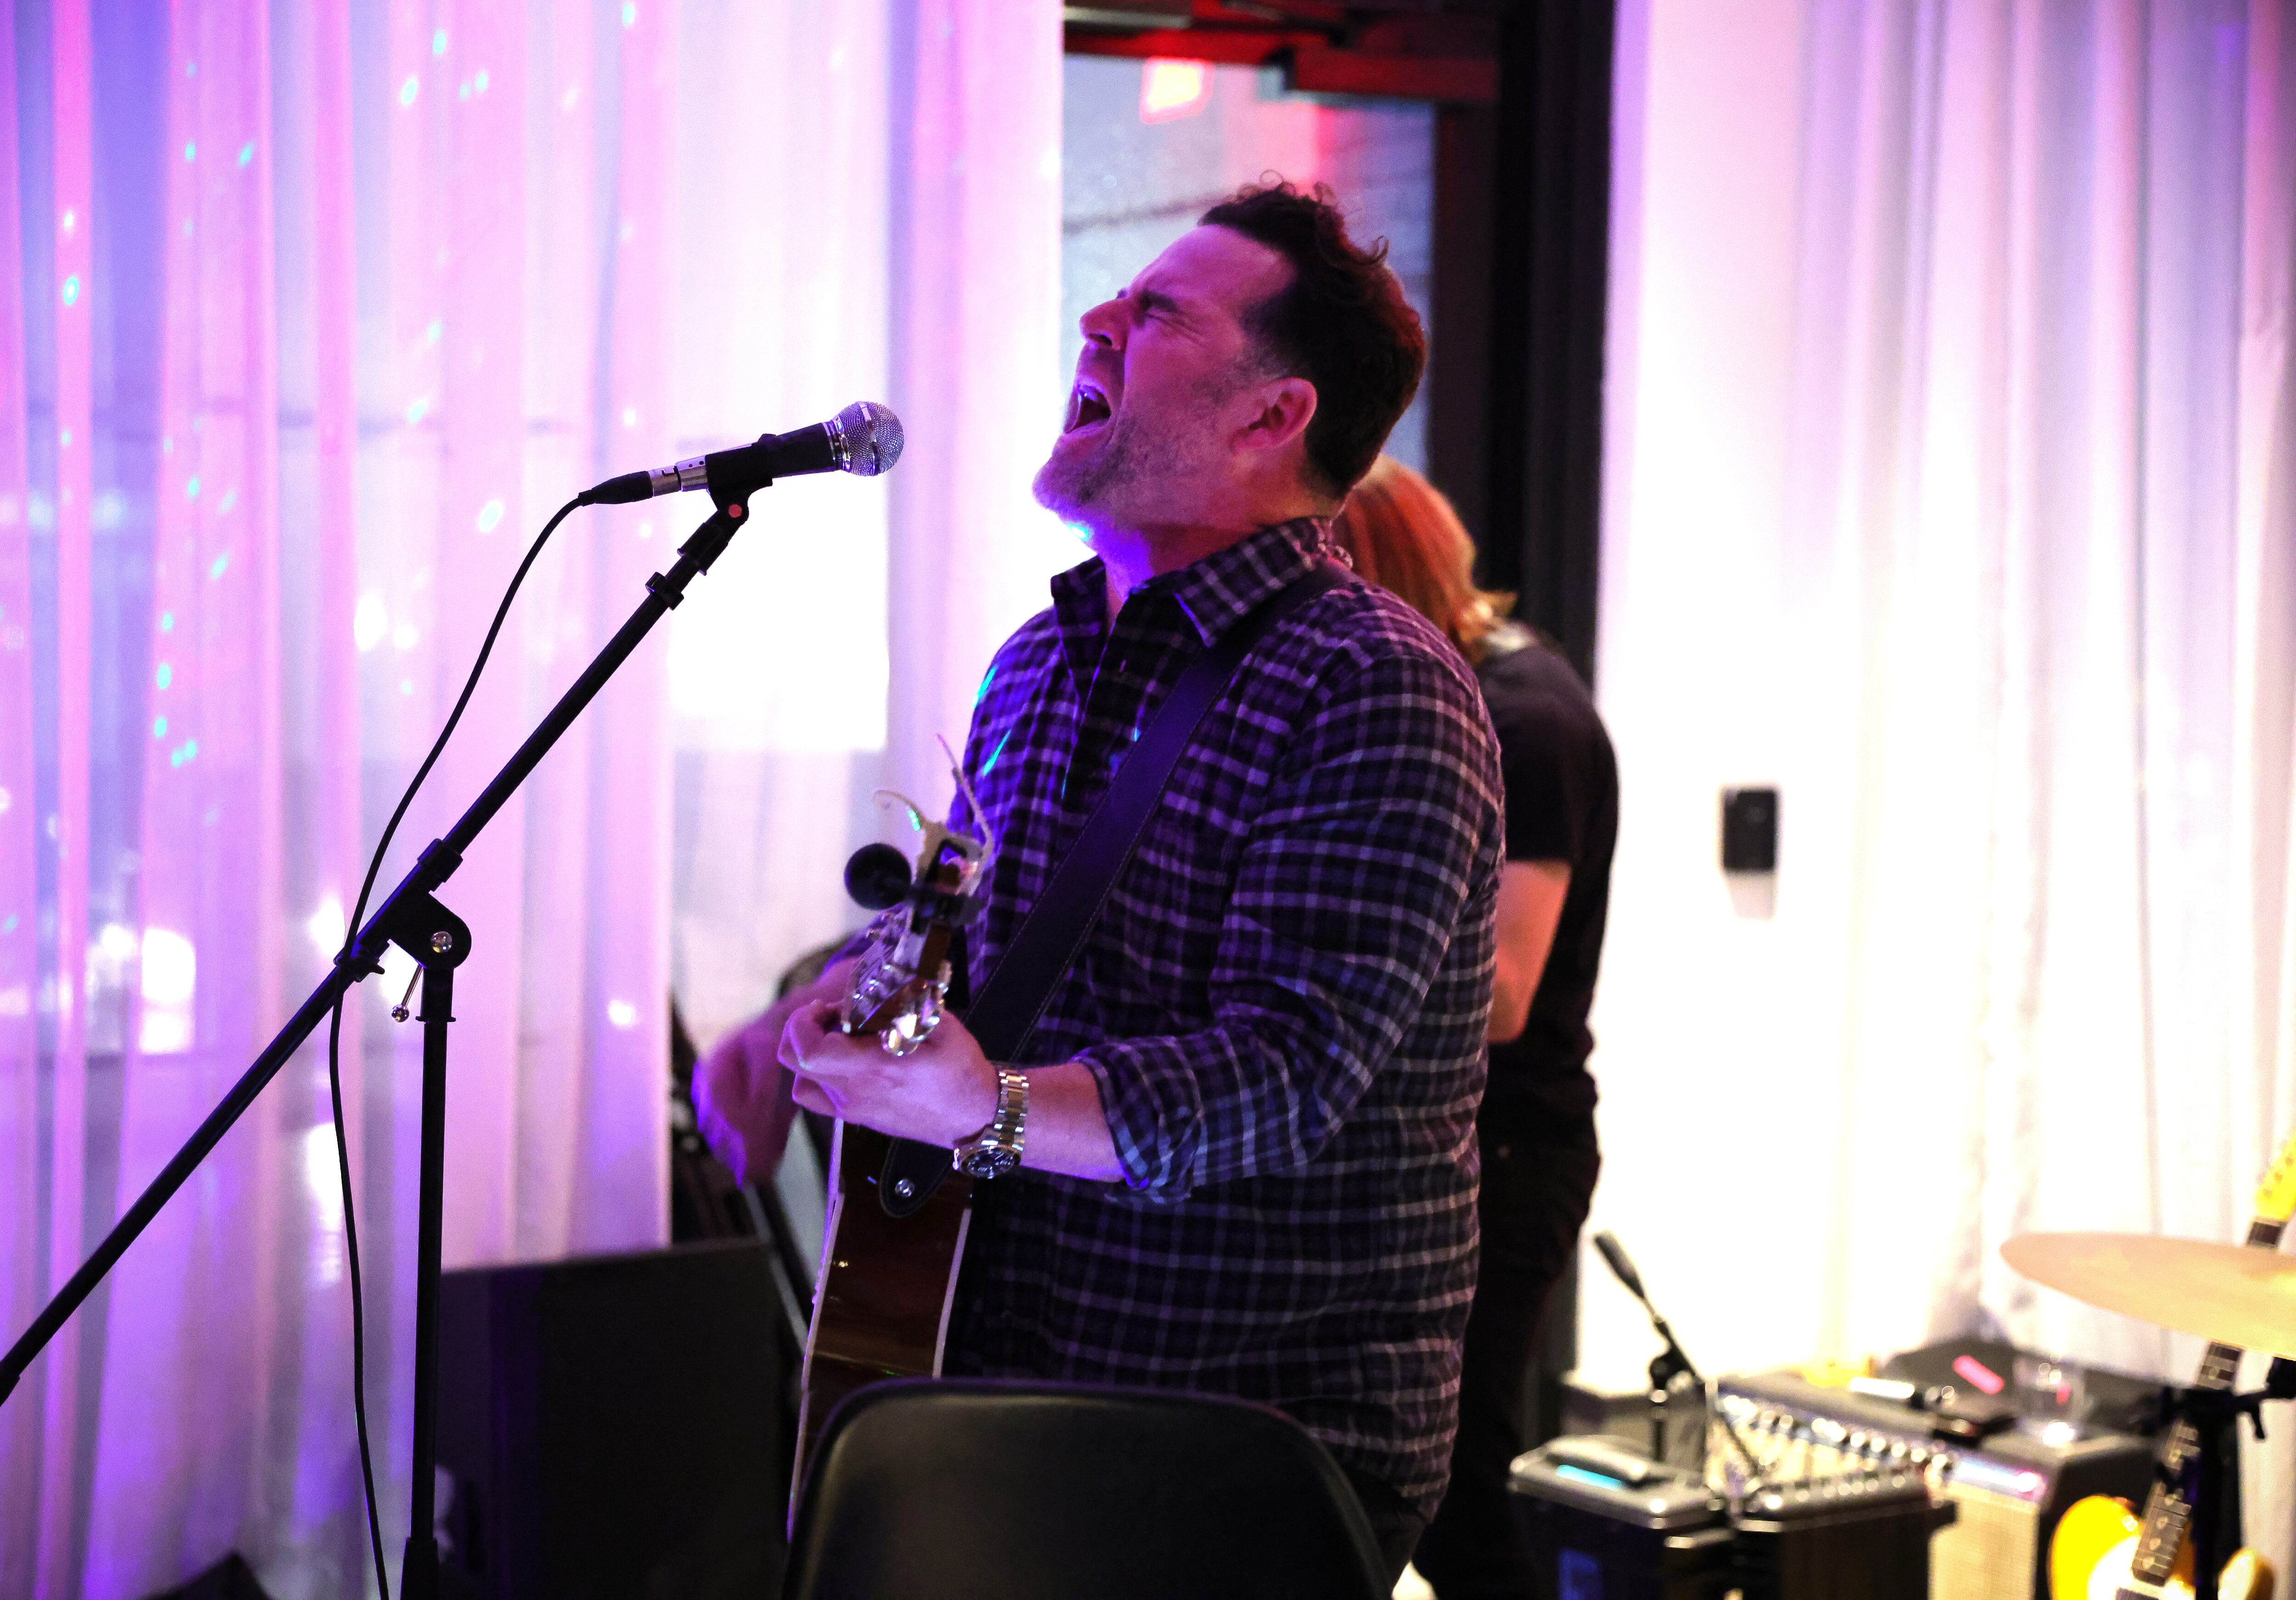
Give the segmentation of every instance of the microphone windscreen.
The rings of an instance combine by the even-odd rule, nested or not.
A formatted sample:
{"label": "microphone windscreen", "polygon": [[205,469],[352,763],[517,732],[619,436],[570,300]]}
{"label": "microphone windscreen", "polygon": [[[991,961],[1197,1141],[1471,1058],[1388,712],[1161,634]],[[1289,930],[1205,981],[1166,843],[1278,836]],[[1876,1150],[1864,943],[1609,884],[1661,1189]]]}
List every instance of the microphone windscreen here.
{"label": "microphone windscreen", "polygon": [[1637,1272],[1614,1235],[1604,1229],[1593,1236],[1593,1242],[1613,1273],[1626,1288],[1638,1299],[1644,1298],[1644,1291]]}
{"label": "microphone windscreen", "polygon": [[857,476],[873,477],[890,470],[900,458],[906,441],[901,420],[888,407],[874,402],[855,402],[839,413],[835,424],[841,436],[846,455],[844,470]]}

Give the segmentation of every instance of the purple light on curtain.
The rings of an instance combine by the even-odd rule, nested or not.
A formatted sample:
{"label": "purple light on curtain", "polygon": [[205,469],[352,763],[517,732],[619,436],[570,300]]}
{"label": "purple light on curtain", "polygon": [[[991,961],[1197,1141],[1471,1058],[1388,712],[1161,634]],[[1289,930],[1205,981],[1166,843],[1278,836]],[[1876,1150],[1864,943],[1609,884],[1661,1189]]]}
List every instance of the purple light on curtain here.
{"label": "purple light on curtain", "polygon": [[[56,0],[51,10],[53,304],[50,311],[55,355],[55,808],[51,825],[56,931],[51,976],[54,1021],[51,1084],[48,1288],[61,1287],[81,1253],[86,1135],[87,990],[81,967],[89,931],[90,842],[88,771],[92,652],[91,559],[93,471],[91,300],[110,286],[93,283],[93,128],[91,23],[87,0]],[[80,1480],[76,1465],[80,1432],[80,1329],[61,1333],[46,1355],[45,1456],[37,1593],[62,1596],[78,1588]]]}
{"label": "purple light on curtain", "polygon": [[896,83],[906,86],[911,114],[896,127],[892,185],[895,329],[891,404],[906,422],[909,444],[891,486],[892,677],[885,768],[893,785],[932,805],[950,789],[937,736],[960,746],[981,673],[1002,639],[1048,601],[1047,579],[1089,554],[1032,498],[1029,485],[1059,425],[1058,327],[1051,315],[1018,316],[1018,308],[1057,308],[1060,293],[1060,16],[1049,7],[967,5],[960,0],[910,0],[895,9]]}
{"label": "purple light on curtain", "polygon": [[[586,946],[590,934],[591,744],[606,704],[595,702],[528,784],[523,800],[527,898],[521,930],[523,971],[555,981],[521,986],[519,1071],[501,1087],[504,1118],[521,1135],[515,1210],[503,1220],[507,1236],[487,1246],[490,1253],[555,1254],[566,1250],[583,1174],[570,1145],[528,1136],[567,1123],[587,1046]],[[630,29],[610,34],[563,14],[529,45],[529,94],[547,106],[553,160],[537,168],[527,204],[532,250],[527,325],[545,331],[578,318],[595,323],[600,283],[617,283],[631,245],[604,221],[613,188],[598,181],[599,166],[614,164],[620,129],[606,119],[617,103],[618,56],[640,42]],[[529,390],[551,420],[549,455],[531,462],[529,479],[537,488],[528,521],[538,520],[575,481],[600,476],[596,439],[609,398],[599,392],[599,367],[612,357],[595,339],[532,338],[524,356]],[[521,664],[529,705],[537,707],[565,687],[582,661],[588,635],[576,623],[611,608],[619,595],[598,592],[594,570],[600,529],[594,513],[586,513],[562,532],[556,559],[529,579],[530,618]],[[644,652],[623,672],[643,671]]]}
{"label": "purple light on curtain", "polygon": [[[265,11],[223,2],[176,7],[168,47],[158,467],[143,768],[139,972],[125,1043],[119,1189],[136,1193],[237,1079],[283,1014],[279,570],[269,38]],[[234,1537],[258,1490],[275,1325],[266,1315],[281,1229],[283,1096],[266,1095],[152,1227],[114,1275],[86,1584],[91,1594],[134,1594],[170,1581],[179,1563],[146,1530],[171,1527],[188,1555]],[[236,1306],[243,1315],[217,1325],[213,1314]],[[155,1388],[175,1403],[149,1404]]]}
{"label": "purple light on curtain", "polygon": [[[0,29],[0,1311],[11,1330],[23,1325],[37,1309],[41,1245],[39,1042],[34,1000],[40,982],[37,870],[30,484],[28,457],[24,280],[14,266],[22,260],[14,28]],[[39,1538],[41,1407],[32,1400],[47,1374],[36,1369],[22,1400],[0,1414],[0,1593],[28,1594],[34,1587]]]}
{"label": "purple light on curtain", "polygon": [[[400,493],[414,585],[472,601],[439,606],[407,657],[413,693],[397,697],[403,748],[420,748],[447,716],[531,529],[521,479],[524,253],[528,163],[509,154],[522,148],[528,18],[521,8],[467,6],[440,12],[401,6],[391,16],[390,81],[401,86],[390,109],[391,348],[398,356]],[[449,1261],[502,1259],[510,1254],[516,1173],[513,1061],[519,1046],[520,931],[526,809],[512,805],[497,816],[471,851],[445,898],[471,924],[473,958],[458,974],[447,1142],[459,1191],[444,1225]],[[518,671],[490,669],[408,824],[410,841],[437,837],[479,792],[529,723]],[[396,1147],[413,1153],[419,1142],[419,1035],[399,1030]],[[412,1297],[399,1309],[406,1339],[412,1341]],[[410,1371],[391,1380],[405,1391]]]}
{"label": "purple light on curtain", "polygon": [[[637,39],[617,70],[644,74],[628,114],[665,160],[674,89],[619,5],[427,22],[403,12],[356,37],[342,1],[278,13],[214,1],[177,5],[159,36],[123,17],[37,8],[7,89],[27,103],[5,126],[10,231],[23,217],[38,308],[0,337],[0,733],[31,728],[0,751],[0,901],[25,906],[0,943],[0,1270],[12,1333],[79,1260],[124,1196],[141,1187],[327,964],[379,816],[443,716],[533,521],[525,490],[552,505],[590,477],[600,289],[620,275],[658,298],[663,226],[602,273],[590,221],[619,156],[641,201],[668,186],[591,131],[593,45]],[[138,1596],[242,1547],[283,1596],[335,1594],[357,1583],[364,1550],[351,1439],[342,1228],[320,1055],[296,1060],[154,1225],[0,1415],[0,1592]],[[537,862],[514,806],[455,884],[458,905],[498,934],[472,964],[456,1055],[460,1149],[450,1150],[448,1264],[655,1243],[661,1218],[662,874],[644,851],[598,852],[600,830],[661,833],[659,657],[629,677],[612,761],[554,762],[550,868],[570,867],[573,894],[533,915]],[[369,984],[346,1017],[346,1105],[367,1251],[377,1464],[387,1522],[404,1506],[413,1195],[415,1053]],[[578,525],[543,562],[480,697],[382,882],[462,806],[637,597],[660,546]],[[659,417],[668,357],[642,304],[615,321],[619,370]],[[579,929],[573,974],[521,970],[526,942]],[[529,119],[529,57],[553,74],[549,120]],[[548,250],[520,226],[546,193]],[[547,264],[554,299],[529,306],[528,275]],[[536,1045],[528,1025],[562,1013],[574,1022]],[[660,426],[635,447],[651,460],[669,443]],[[356,382],[376,406],[363,445]]]}
{"label": "purple light on curtain", "polygon": [[[289,916],[289,990],[300,992],[318,979],[341,929],[368,852],[360,829],[358,656],[355,645],[357,556],[354,467],[357,441],[353,341],[356,305],[350,23],[348,0],[319,0],[274,13],[275,233],[278,242],[280,530],[283,634],[283,731],[285,804],[303,826],[303,849],[290,849],[283,874],[288,907],[310,910]],[[282,1261],[308,1260],[316,1295],[282,1300],[301,1312],[299,1356],[291,1362],[292,1325],[281,1330],[278,1366],[295,1374],[296,1404],[274,1407],[275,1448],[295,1464],[285,1544],[293,1550],[325,1549],[357,1503],[342,1442],[350,1395],[348,1298],[343,1290],[345,1242],[334,1185],[324,1090],[313,1055],[300,1150],[313,1213],[302,1249],[282,1248]],[[345,1015],[344,1129],[355,1172],[366,1179],[358,1202],[373,1239],[374,1199],[389,1193],[368,1158],[357,1004]],[[346,1567],[358,1569],[357,1547],[341,1552]]]}
{"label": "purple light on curtain", "polygon": [[[544,514],[586,482],[888,393],[890,129],[930,124],[932,172],[903,191],[904,273],[946,283],[955,263],[1004,291],[937,300],[905,362],[944,462],[903,524],[903,545],[961,574],[1007,571],[1037,438],[1004,470],[963,464],[1007,415],[1058,409],[1049,309],[1057,240],[1058,12],[1047,4],[921,6],[881,0],[821,20],[800,0],[569,0],[499,10],[176,1],[162,17],[61,0],[17,9],[0,140],[0,1297],[12,1336],[326,967],[376,832],[452,702],[511,569]],[[0,1412],[0,1592],[135,1600],[240,1548],[282,1600],[357,1592],[366,1556],[351,1419],[345,1242],[321,1048],[291,1061]],[[447,886],[479,939],[458,988],[446,1215],[447,1266],[657,1243],[665,1219],[668,628],[625,668]],[[785,487],[710,603],[743,619],[716,678],[779,726],[834,733],[835,783],[802,784],[807,817],[758,816],[757,907],[806,883],[832,903],[845,787],[875,779],[881,637],[817,596],[873,614],[884,604],[885,486],[814,480]],[[386,888],[464,805],[632,607],[703,509],[685,501],[574,519],[534,568],[471,710],[380,876]],[[367,1286],[370,1407],[387,1548],[405,1538],[419,1042],[387,1018],[407,970],[398,956],[346,1009],[343,1083]],[[840,151],[848,181],[826,190],[806,170],[732,220],[723,194],[810,137]],[[980,638],[955,649],[960,702],[1004,623],[962,596],[935,603]],[[840,649],[858,659],[831,718],[794,665]],[[885,43],[897,26],[915,49],[894,95]],[[726,52],[726,33],[788,47]]]}
{"label": "purple light on curtain", "polygon": [[[658,1085],[662,1042],[668,1038],[670,816],[665,636],[624,666],[586,717],[591,835],[603,844],[582,858],[588,877],[578,1038],[599,1070],[588,1080],[592,1091],[573,1110],[572,1136],[554,1145],[570,1158],[564,1178],[655,1197],[650,1227],[667,1229],[658,1104],[632,1093],[633,1087]],[[622,11],[616,226],[607,414],[595,468],[599,474],[683,455],[671,427],[673,378],[671,363],[679,8],[665,0],[651,0]],[[593,570],[598,610],[610,616],[632,608],[697,513],[642,505],[619,508],[593,523]],[[575,1208],[570,1192],[555,1232],[569,1246],[595,1250],[629,1247],[632,1215]],[[629,856],[644,859],[644,871],[626,870]],[[554,1104],[564,1098],[554,1084],[543,1087]]]}

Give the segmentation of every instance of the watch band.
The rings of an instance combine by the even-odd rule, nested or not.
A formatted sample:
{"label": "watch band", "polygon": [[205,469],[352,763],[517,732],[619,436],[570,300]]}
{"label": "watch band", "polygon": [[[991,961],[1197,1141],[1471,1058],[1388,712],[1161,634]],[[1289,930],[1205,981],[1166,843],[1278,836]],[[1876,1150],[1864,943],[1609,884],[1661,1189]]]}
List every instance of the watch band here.
{"label": "watch band", "polygon": [[953,1148],[952,1165],[958,1170],[977,1177],[997,1177],[1019,1166],[1024,1147],[1029,1086],[1027,1074],[1009,1067],[997,1067],[998,1095],[996,1113],[989,1123]]}

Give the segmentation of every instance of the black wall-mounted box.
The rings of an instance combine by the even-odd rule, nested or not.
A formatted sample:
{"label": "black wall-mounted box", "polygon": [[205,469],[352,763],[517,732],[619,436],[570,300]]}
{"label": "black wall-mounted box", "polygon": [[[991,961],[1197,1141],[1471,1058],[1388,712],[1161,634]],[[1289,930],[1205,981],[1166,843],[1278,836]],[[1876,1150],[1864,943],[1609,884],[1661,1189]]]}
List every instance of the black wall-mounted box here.
{"label": "black wall-mounted box", "polygon": [[1726,788],[1721,798],[1721,866],[1726,874],[1766,874],[1776,871],[1779,797],[1776,787]]}

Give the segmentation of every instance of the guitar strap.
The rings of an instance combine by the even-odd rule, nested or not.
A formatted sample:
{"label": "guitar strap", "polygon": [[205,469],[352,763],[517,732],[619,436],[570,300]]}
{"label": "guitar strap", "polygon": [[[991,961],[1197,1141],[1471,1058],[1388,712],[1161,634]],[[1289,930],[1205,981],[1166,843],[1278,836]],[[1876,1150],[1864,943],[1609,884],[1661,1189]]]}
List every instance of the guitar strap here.
{"label": "guitar strap", "polygon": [[[964,1019],[990,1061],[1008,1062],[1020,1055],[1061,978],[1070,967],[1139,841],[1204,716],[1222,696],[1252,649],[1277,622],[1345,579],[1345,568],[1320,558],[1302,575],[1255,609],[1190,663],[1138,738],[969,1008]],[[905,1216],[920,1208],[952,1166],[947,1150],[937,1145],[894,1140],[879,1186],[879,1198],[891,1216]],[[908,1178],[910,1200],[897,1202],[898,1178]]]}

